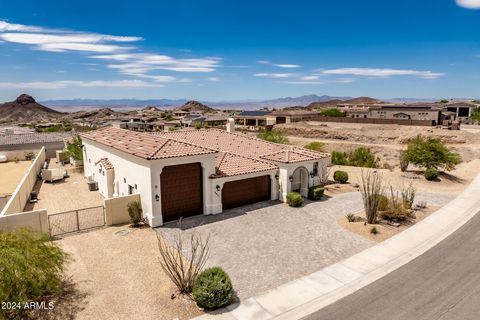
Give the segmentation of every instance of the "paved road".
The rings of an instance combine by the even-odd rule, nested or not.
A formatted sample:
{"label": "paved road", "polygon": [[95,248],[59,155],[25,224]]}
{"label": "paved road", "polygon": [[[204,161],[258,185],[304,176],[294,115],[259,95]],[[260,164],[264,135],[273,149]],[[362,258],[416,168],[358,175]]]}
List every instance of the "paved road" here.
{"label": "paved road", "polygon": [[477,214],[472,220],[429,251],[392,273],[364,288],[305,318],[311,320],[372,320],[377,319],[400,320],[469,320],[480,319],[480,214]]}

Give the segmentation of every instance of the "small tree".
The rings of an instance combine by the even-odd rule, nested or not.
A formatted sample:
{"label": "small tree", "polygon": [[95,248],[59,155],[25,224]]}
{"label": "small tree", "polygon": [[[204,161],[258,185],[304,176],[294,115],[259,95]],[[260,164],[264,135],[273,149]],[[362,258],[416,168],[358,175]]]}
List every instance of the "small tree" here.
{"label": "small tree", "polygon": [[443,166],[445,170],[449,171],[454,169],[456,165],[460,163],[461,161],[460,155],[447,149],[440,139],[432,138],[427,138],[420,136],[418,136],[410,142],[407,149],[404,154],[405,156],[405,160],[413,164],[426,168],[433,168],[437,169],[441,166]]}
{"label": "small tree", "polygon": [[70,140],[66,142],[66,149],[68,153],[73,159],[78,161],[83,160],[83,156],[82,141],[80,137],[81,136],[75,136],[70,139]]}
{"label": "small tree", "polygon": [[167,244],[165,240],[159,235],[158,240],[159,251],[161,256],[160,263],[163,270],[176,286],[180,293],[188,294],[192,292],[194,283],[200,273],[208,260],[209,254],[209,243],[210,235],[204,239],[198,234],[194,232],[190,235],[187,244],[180,231],[174,236],[173,245]]}
{"label": "small tree", "polygon": [[127,208],[130,219],[131,222],[134,227],[138,226],[139,224],[142,220],[142,211],[143,213],[142,207],[140,201],[134,201],[127,204]]}
{"label": "small tree", "polygon": [[192,293],[193,298],[197,303],[201,307],[214,309],[230,304],[233,298],[234,290],[229,275],[224,270],[219,267],[213,267],[202,272],[195,281]]}
{"label": "small tree", "polygon": [[361,178],[362,182],[360,188],[362,196],[366,217],[369,224],[375,224],[377,221],[377,214],[381,199],[384,194],[383,177],[376,172],[371,170],[362,171]]}
{"label": "small tree", "polygon": [[337,108],[328,108],[330,109],[325,109],[320,111],[319,114],[326,117],[345,117],[346,115],[346,113],[342,111],[341,111]]}
{"label": "small tree", "polygon": [[348,165],[348,160],[347,155],[345,152],[333,151],[331,153],[331,160],[332,164],[337,165]]}

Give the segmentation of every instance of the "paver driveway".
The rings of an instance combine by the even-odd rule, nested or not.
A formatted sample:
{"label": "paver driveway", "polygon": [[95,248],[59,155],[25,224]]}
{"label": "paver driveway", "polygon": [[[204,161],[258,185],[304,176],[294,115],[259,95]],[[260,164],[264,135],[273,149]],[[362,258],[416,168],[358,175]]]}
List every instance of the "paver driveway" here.
{"label": "paver driveway", "polygon": [[[306,202],[302,208],[292,208],[285,204],[277,201],[270,201],[228,210],[221,214],[212,216],[199,216],[188,218],[182,221],[182,236],[186,236],[193,232],[198,232],[203,235],[211,234],[209,266],[217,265],[222,267],[230,274],[238,295],[242,299],[255,295],[302,276],[315,272],[323,267],[348,257],[376,243],[347,231],[338,225],[337,220],[349,213],[363,210],[360,193],[344,193],[324,201],[314,202]],[[164,235],[167,240],[171,240],[179,231],[178,223],[172,222],[154,230]],[[417,199],[426,201],[431,204],[442,205],[452,199],[443,197],[419,195]]]}

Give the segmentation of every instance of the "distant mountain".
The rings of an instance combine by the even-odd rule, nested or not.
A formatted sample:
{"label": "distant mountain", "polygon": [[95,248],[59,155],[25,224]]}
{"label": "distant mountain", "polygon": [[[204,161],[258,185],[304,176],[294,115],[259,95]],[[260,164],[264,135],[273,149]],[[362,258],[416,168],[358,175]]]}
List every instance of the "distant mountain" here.
{"label": "distant mountain", "polygon": [[26,94],[22,94],[14,101],[4,103],[0,105],[0,122],[25,122],[34,120],[39,121],[45,121],[51,120],[61,115],[61,112],[52,109],[40,104],[36,102],[34,98]]}
{"label": "distant mountain", "polygon": [[[93,99],[74,99],[70,100],[49,100],[41,102],[50,107],[66,111],[70,108],[78,109],[82,107],[87,108],[93,107],[98,108],[106,107],[113,108],[140,108],[153,106],[165,109],[174,108],[184,105],[188,102],[186,99],[151,99],[147,100],[129,99],[113,99],[109,100]],[[313,94],[296,97],[289,97],[267,100],[222,101],[218,102],[201,101],[204,105],[225,109],[248,109],[252,110],[264,107],[280,108],[292,106],[306,106],[311,103],[337,99],[345,100],[351,97],[337,97],[324,95],[320,96]]]}
{"label": "distant mountain", "polygon": [[187,102],[182,106],[174,109],[176,111],[196,112],[202,112],[204,113],[213,112],[216,110],[209,107],[208,106],[197,101],[192,100]]}
{"label": "distant mountain", "polygon": [[108,107],[112,108],[121,107],[146,107],[150,106],[169,107],[175,107],[180,106],[186,103],[188,101],[185,99],[150,99],[146,100],[130,99],[110,99],[106,100],[98,99],[72,99],[70,100],[50,100],[42,101],[42,103],[48,106],[53,107]]}
{"label": "distant mountain", "polygon": [[356,97],[358,98],[347,99],[349,100],[345,100],[341,103],[346,104],[356,105],[369,104],[378,104],[383,103],[383,101],[376,99],[368,97]]}

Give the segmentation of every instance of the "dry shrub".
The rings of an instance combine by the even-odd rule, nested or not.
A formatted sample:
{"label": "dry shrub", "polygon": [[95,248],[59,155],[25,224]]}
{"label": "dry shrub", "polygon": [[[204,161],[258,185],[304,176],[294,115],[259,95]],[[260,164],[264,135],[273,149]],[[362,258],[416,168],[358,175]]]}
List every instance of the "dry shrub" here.
{"label": "dry shrub", "polygon": [[362,195],[365,213],[369,224],[375,224],[377,221],[377,214],[381,199],[384,194],[383,178],[382,175],[373,170],[368,170],[366,171],[362,171],[361,176],[362,184],[361,182],[360,190]]}
{"label": "dry shrub", "polygon": [[193,286],[196,279],[199,274],[203,269],[209,257],[209,242],[210,236],[203,238],[200,234],[193,232],[187,239],[182,237],[180,230],[175,236],[172,245],[167,244],[160,235],[158,238],[158,244],[161,258],[160,262],[162,268],[181,293],[188,294],[192,292]]}

